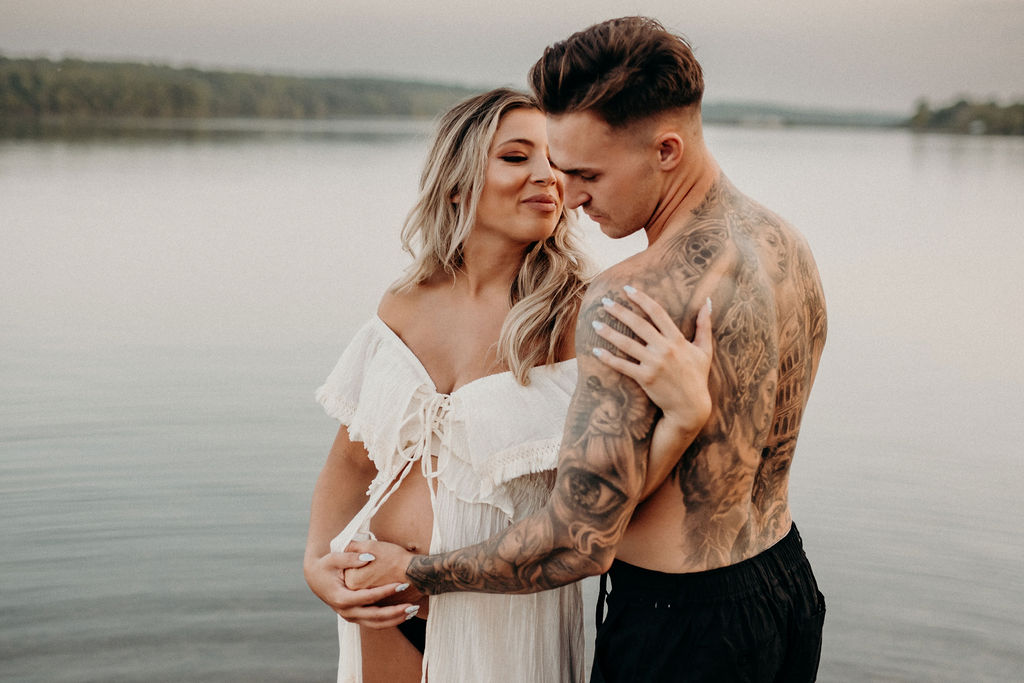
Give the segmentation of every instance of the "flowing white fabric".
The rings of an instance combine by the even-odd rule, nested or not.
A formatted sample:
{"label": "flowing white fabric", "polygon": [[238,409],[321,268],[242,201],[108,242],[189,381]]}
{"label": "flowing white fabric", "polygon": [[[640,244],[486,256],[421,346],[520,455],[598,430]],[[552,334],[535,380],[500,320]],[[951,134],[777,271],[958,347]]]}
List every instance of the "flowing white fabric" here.
{"label": "flowing white fabric", "polygon": [[[333,551],[342,551],[357,533],[368,531],[370,519],[415,465],[438,486],[430,486],[434,520],[430,549],[433,554],[480,542],[542,507],[551,490],[564,420],[577,377],[574,360],[531,369],[529,386],[521,386],[509,372],[482,377],[447,394],[439,393],[418,358],[380,318],[375,316],[358,331],[316,396],[328,413],[347,426],[351,441],[362,441],[378,472],[367,492],[367,503],[330,545]],[[423,676],[432,682],[507,681],[546,683],[576,683],[584,680],[584,651],[579,583],[527,596],[453,593],[430,597]],[[361,683],[361,659],[358,627],[339,618],[339,683]]]}

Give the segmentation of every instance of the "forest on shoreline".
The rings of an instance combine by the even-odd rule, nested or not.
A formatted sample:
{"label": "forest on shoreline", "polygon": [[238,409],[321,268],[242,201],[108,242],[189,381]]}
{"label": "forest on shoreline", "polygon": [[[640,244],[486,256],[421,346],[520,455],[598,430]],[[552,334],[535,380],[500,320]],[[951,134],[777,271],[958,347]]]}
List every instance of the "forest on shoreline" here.
{"label": "forest on shoreline", "polygon": [[96,62],[79,60],[15,59],[0,57],[0,117],[21,118],[65,117],[70,118],[158,118],[162,119],[227,118],[317,119],[327,118],[387,116],[406,117],[429,117],[476,91],[468,88],[441,84],[361,78],[307,77],[204,70],[134,63]]}
{"label": "forest on shoreline", "polygon": [[[445,84],[358,77],[314,77],[205,70],[138,63],[14,58],[0,57],[0,131],[15,124],[57,120],[75,123],[118,120],[263,119],[295,120],[382,117],[430,118],[479,89]],[[918,131],[1003,135],[1024,135],[1024,102],[1004,106],[994,102],[976,103],[963,98],[952,105],[933,109],[927,101],[919,101],[915,114],[904,117],[878,113],[825,111],[746,103],[704,103],[704,119],[711,123],[770,126],[819,125],[905,127]]]}
{"label": "forest on shoreline", "polygon": [[919,101],[916,112],[907,124],[912,130],[967,134],[1008,135],[1024,135],[1024,101],[1003,106],[996,102],[972,102],[962,97],[953,104],[933,110],[927,100]]}

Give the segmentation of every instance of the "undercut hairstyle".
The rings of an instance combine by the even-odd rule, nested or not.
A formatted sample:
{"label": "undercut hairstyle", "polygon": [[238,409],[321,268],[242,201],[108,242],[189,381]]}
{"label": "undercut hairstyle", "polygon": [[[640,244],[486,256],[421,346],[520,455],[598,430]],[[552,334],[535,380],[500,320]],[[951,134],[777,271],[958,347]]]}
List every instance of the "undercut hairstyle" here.
{"label": "undercut hairstyle", "polygon": [[669,31],[659,22],[651,18],[634,16],[609,20],[592,26],[548,47],[530,71],[530,84],[545,113],[556,115],[588,111],[599,116],[612,127],[619,128],[665,111],[695,106],[699,109],[704,90],[703,74],[689,44],[684,38]]}
{"label": "undercut hairstyle", "polygon": [[[528,94],[503,87],[469,98],[443,114],[420,178],[418,198],[403,227],[401,237],[404,249],[413,256],[413,263],[391,289],[396,291],[422,284],[442,271],[453,278],[463,264],[463,245],[475,226],[478,203],[484,188],[490,148],[499,123],[508,112],[524,109],[540,111],[537,101]],[[497,347],[498,360],[507,366],[520,384],[528,385],[530,368],[555,362],[574,329],[579,306],[594,268],[577,231],[574,213],[564,207],[551,237],[528,246],[509,292],[510,310],[504,321]]]}

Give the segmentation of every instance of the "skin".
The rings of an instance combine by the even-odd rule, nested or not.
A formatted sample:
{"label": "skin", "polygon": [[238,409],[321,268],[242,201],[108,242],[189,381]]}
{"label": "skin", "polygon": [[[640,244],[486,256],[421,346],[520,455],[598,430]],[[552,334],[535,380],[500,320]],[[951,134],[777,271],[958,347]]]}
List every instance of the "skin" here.
{"label": "skin", "polygon": [[[564,177],[550,165],[544,116],[535,110],[519,109],[507,113],[500,122],[489,152],[485,180],[472,232],[464,244],[464,263],[454,280],[444,272],[412,289],[385,295],[377,313],[420,361],[438,391],[447,394],[478,378],[506,370],[495,358],[495,344],[508,309],[508,291],[528,246],[553,234],[564,200]],[[358,552],[330,553],[329,543],[365,503],[365,492],[376,470],[361,443],[350,441],[343,425],[315,488],[304,569],[311,590],[343,618],[360,624],[364,681],[419,680],[421,656],[394,627],[411,615],[424,618],[429,610],[426,598],[402,579],[373,590],[353,590],[345,585],[347,572],[366,565]],[[645,365],[606,356],[605,363],[620,363],[618,372],[643,373],[666,406],[685,406],[676,419],[664,420],[658,434],[662,455],[657,468],[663,479],[708,415],[689,409],[695,401],[675,387],[664,387],[649,371],[694,373],[691,392],[705,397],[710,358],[710,333],[706,333],[702,348],[690,344],[662,311],[662,331],[644,329],[658,347],[644,354]],[[430,545],[432,518],[427,482],[415,466],[373,519],[370,531],[409,552],[424,552]],[[559,360],[573,357],[573,345],[569,338]]]}
{"label": "skin", "polygon": [[[400,577],[427,594],[460,591],[524,593],[547,589],[607,570],[615,557],[639,566],[666,572],[692,572],[718,568],[755,556],[781,539],[789,528],[788,475],[800,423],[825,340],[826,321],[823,294],[811,254],[803,238],[782,219],[738,192],[721,172],[703,143],[699,112],[692,107],[659,115],[624,129],[614,129],[588,111],[550,118],[548,126],[552,159],[566,175],[566,205],[583,207],[609,236],[620,237],[645,228],[650,247],[603,273],[591,286],[580,313],[576,336],[580,381],[570,407],[559,458],[558,477],[547,507],[480,544],[438,555],[415,555],[385,544],[353,544],[352,550],[371,550],[376,560],[346,575],[350,587],[377,585]],[[608,312],[634,306],[621,289],[633,284],[659,302],[688,337],[699,305],[709,297],[714,303],[715,351],[711,369],[711,418],[661,486],[640,506],[656,410],[637,382],[602,365],[589,350],[605,341],[593,328],[594,321],[609,323]]]}

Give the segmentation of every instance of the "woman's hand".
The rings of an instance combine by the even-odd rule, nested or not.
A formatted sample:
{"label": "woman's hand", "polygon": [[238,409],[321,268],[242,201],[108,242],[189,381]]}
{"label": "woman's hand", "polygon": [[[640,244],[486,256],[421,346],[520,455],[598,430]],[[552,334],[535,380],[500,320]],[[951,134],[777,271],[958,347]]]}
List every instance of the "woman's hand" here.
{"label": "woman's hand", "polygon": [[384,628],[396,626],[417,613],[419,608],[403,596],[404,602],[386,606],[374,606],[374,603],[384,602],[409,588],[407,582],[383,584],[377,587],[360,590],[353,590],[346,586],[345,577],[347,572],[355,571],[373,561],[372,557],[358,552],[332,552],[308,564],[304,569],[306,581],[315,594],[345,620],[371,628]]}
{"label": "woman's hand", "polygon": [[623,289],[629,298],[647,315],[649,320],[618,304],[606,305],[605,310],[633,331],[640,341],[620,333],[608,325],[598,323],[594,325],[597,334],[633,360],[621,358],[605,350],[595,348],[594,353],[601,362],[636,381],[663,413],[652,437],[647,476],[642,497],[646,498],[658,487],[699,433],[710,415],[711,405],[708,381],[713,351],[710,316],[711,303],[709,298],[698,313],[693,342],[688,341],[662,306],[642,292],[628,286]]}

